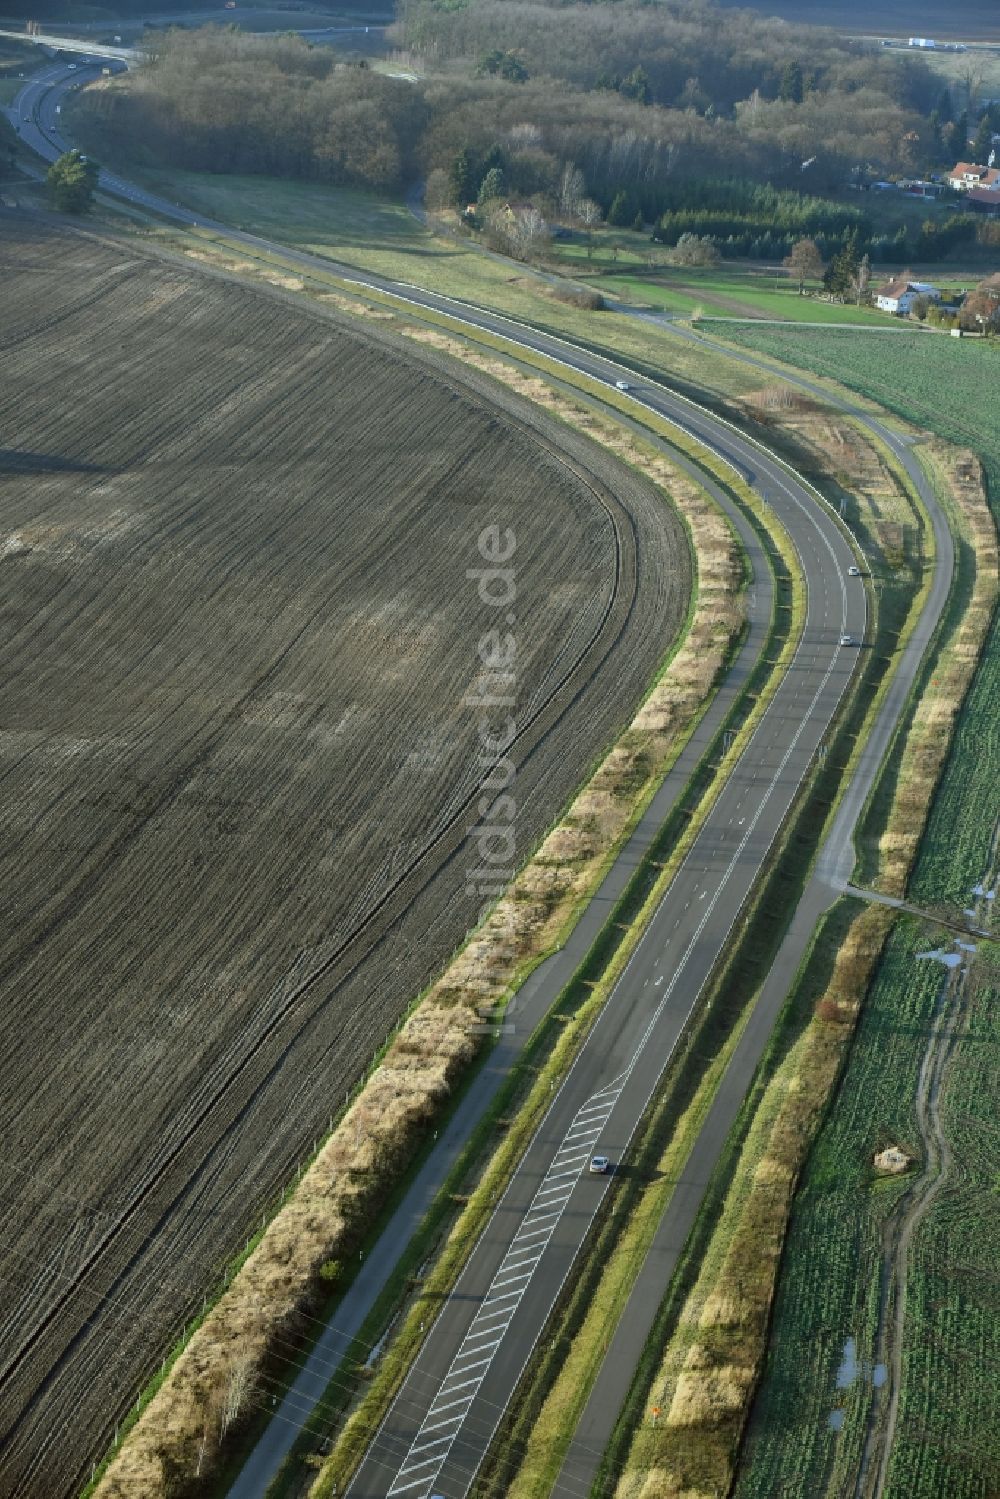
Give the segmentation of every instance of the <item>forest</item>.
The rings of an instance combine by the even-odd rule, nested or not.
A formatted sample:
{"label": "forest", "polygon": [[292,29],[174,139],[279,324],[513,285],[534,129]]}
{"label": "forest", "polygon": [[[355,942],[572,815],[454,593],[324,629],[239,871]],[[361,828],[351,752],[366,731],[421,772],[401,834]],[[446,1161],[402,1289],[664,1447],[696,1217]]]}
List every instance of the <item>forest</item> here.
{"label": "forest", "polygon": [[[560,4],[555,0],[404,0],[392,37],[410,63],[406,76],[391,76],[289,33],[264,37],[218,27],[164,32],[149,66],[86,93],[91,120],[136,160],[223,172],[256,172],[393,191],[423,179],[432,205],[464,207],[487,195],[578,218],[580,205],[611,222],[652,228],[669,245],[688,232],[710,237],[726,256],[780,257],[804,233],[833,255],[852,231],[882,259],[916,250],[918,233],[880,237],[860,207],[829,199],[874,175],[915,174],[948,155],[966,126],[923,59],[864,48],[820,28],[795,26],[697,0]],[[927,252],[947,248],[950,240],[925,237]]]}

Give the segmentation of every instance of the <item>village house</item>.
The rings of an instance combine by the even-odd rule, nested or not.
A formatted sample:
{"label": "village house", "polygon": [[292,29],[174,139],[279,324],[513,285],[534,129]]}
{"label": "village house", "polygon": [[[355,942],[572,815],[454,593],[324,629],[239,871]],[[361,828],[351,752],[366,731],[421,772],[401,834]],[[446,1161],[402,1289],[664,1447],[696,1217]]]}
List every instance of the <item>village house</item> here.
{"label": "village house", "polygon": [[968,192],[975,189],[981,190],[1000,191],[1000,171],[991,166],[983,166],[959,161],[947,176],[948,185],[957,191]]}
{"label": "village house", "polygon": [[932,284],[901,278],[890,281],[875,292],[875,304],[881,310],[901,316],[905,316],[909,314],[916,299],[921,296],[935,303],[941,302],[941,292]]}

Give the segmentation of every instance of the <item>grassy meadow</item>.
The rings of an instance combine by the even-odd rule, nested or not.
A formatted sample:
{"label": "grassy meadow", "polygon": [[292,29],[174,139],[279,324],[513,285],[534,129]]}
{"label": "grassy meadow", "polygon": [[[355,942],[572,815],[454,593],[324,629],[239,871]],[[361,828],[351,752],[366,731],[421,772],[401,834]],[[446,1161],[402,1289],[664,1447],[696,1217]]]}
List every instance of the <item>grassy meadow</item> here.
{"label": "grassy meadow", "polygon": [[820,299],[820,282],[807,282],[804,296],[799,296],[797,284],[779,267],[732,260],[713,268],[683,268],[665,264],[666,247],[652,243],[648,233],[602,226],[588,237],[582,232],[570,240],[553,242],[550,259],[565,274],[582,278],[610,301],[690,317],[757,318],[829,323],[860,323],[894,326],[886,316],[873,310],[829,303]]}

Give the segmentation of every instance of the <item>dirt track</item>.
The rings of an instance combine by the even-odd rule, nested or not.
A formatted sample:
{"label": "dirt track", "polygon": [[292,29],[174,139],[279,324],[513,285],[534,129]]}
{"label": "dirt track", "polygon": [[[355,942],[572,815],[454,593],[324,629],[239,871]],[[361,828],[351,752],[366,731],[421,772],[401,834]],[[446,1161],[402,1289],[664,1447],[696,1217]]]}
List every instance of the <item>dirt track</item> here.
{"label": "dirt track", "polygon": [[54,1499],[73,1490],[165,1345],[338,1106],[375,1047],[465,931],[479,902],[464,892],[480,777],[475,713],[463,702],[477,674],[476,641],[499,622],[467,578],[484,525],[512,526],[517,536],[517,849],[522,858],[637,701],[684,614],[690,577],[686,546],[672,512],[630,471],[487,382],[289,301],[145,257],[134,249],[23,221],[1,220],[0,463],[4,706],[0,727],[6,917],[0,939],[3,1320],[0,1324],[0,1494]]}

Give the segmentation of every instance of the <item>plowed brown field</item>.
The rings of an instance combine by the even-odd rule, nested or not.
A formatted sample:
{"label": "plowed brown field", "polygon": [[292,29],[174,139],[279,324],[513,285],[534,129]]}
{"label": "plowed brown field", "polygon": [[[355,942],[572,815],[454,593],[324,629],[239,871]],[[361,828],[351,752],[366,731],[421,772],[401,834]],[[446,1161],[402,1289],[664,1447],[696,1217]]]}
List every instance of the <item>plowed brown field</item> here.
{"label": "plowed brown field", "polygon": [[0,803],[2,807],[0,979],[0,1493],[56,1499],[76,1488],[181,1320],[200,1302],[412,998],[462,938],[480,903],[465,888],[481,776],[476,714],[464,700],[478,672],[477,641],[498,622],[467,577],[483,526],[516,531],[517,850],[523,857],[639,698],[683,617],[690,581],[687,549],[674,514],[635,474],[497,387],[282,294],[247,288],[91,234],[0,216]]}

